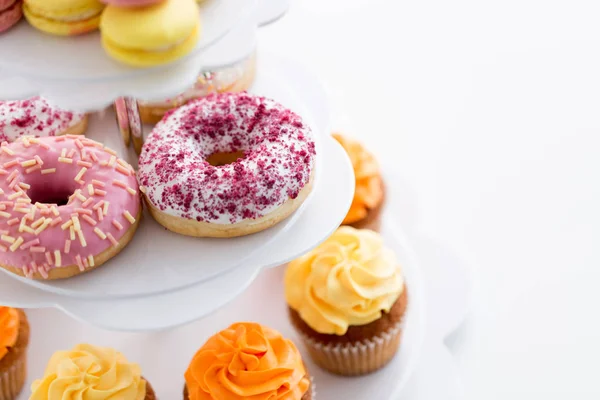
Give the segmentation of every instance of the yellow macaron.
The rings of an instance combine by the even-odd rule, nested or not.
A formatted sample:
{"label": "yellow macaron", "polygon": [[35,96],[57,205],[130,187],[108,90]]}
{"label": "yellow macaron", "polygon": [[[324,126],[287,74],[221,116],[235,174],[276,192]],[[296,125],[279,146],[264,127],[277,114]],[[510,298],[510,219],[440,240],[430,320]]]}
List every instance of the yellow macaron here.
{"label": "yellow macaron", "polygon": [[32,26],[44,32],[55,35],[65,36],[83,34],[97,29],[100,22],[100,17],[105,5],[96,0],[24,0],[23,5],[23,10],[25,17]]}
{"label": "yellow macaron", "polygon": [[195,0],[167,0],[159,4],[136,8],[125,8],[108,5],[102,16],[100,26],[102,37],[102,44],[106,52],[116,60],[134,67],[149,67],[169,63],[186,55],[194,49],[199,39],[200,29],[199,9]]}

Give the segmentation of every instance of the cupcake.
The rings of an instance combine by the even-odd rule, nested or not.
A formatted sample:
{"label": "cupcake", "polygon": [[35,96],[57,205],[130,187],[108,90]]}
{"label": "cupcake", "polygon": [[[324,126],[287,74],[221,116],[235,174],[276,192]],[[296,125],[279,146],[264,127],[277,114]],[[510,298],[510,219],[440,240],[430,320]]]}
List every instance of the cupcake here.
{"label": "cupcake", "polygon": [[381,214],[384,202],[385,194],[383,181],[378,163],[374,157],[362,144],[355,140],[339,134],[333,134],[333,136],[342,146],[346,151],[352,163],[356,181],[355,186],[355,194],[349,211],[342,224],[361,229],[371,229],[379,232]]}
{"label": "cupcake", "polygon": [[69,351],[61,351],[54,353],[47,366],[43,377],[32,384],[30,400],[71,399],[92,399],[101,400],[105,399],[134,400],[155,400],[156,396],[150,384],[142,377],[140,368],[137,364],[129,362],[124,355],[110,348],[99,347],[87,344],[79,344]]}
{"label": "cupcake", "polygon": [[236,323],[210,338],[194,356],[185,374],[184,400],[233,400],[254,399],[309,400],[314,399],[311,380],[306,370],[299,352],[295,345],[276,331],[256,323]]}
{"label": "cupcake", "polygon": [[22,310],[0,306],[0,400],[15,400],[23,388],[26,379],[27,361],[27,350],[29,342],[29,326],[27,318],[25,314]]}
{"label": "cupcake", "polygon": [[379,234],[369,230],[360,230],[350,227],[340,227],[333,235],[317,248],[289,264],[285,276],[285,294],[288,305],[291,322],[301,336],[311,356],[317,365],[335,374],[352,376],[366,374],[382,368],[392,359],[399,347],[402,330],[402,323],[407,307],[407,292],[401,269],[393,252],[385,247]]}

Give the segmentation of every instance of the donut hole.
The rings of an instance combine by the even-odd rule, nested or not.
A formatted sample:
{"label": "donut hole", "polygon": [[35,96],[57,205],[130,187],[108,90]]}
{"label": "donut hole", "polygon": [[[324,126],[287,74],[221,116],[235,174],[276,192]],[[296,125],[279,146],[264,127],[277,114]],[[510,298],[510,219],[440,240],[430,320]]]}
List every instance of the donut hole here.
{"label": "donut hole", "polygon": [[29,189],[27,193],[33,203],[40,202],[38,203],[55,204],[59,206],[67,204],[70,196],[74,193],[75,188],[62,185],[56,185],[56,182],[38,182]]}
{"label": "donut hole", "polygon": [[216,152],[212,154],[206,158],[207,162],[213,166],[217,167],[234,163],[240,159],[242,159],[246,156],[244,151],[236,151],[234,152]]}

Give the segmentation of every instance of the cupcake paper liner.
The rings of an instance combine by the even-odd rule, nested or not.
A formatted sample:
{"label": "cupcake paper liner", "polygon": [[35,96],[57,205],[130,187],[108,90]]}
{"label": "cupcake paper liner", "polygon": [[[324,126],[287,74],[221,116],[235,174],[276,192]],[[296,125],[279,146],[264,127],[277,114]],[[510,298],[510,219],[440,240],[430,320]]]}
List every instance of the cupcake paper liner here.
{"label": "cupcake paper liner", "polygon": [[[316,385],[313,377],[309,375],[309,378],[311,383],[310,387],[311,391],[310,392],[311,396],[310,398],[311,400],[315,400],[316,398]],[[184,400],[189,400],[189,398],[187,390],[187,387],[184,383],[184,388],[183,392],[184,396]]]}
{"label": "cupcake paper liner", "polygon": [[23,388],[26,379],[27,361],[27,352],[23,351],[10,367],[0,373],[0,400],[15,400]]}
{"label": "cupcake paper liner", "polygon": [[319,342],[301,333],[303,341],[313,361],[322,368],[332,373],[340,375],[349,376],[365,375],[375,371],[385,366],[395,355],[399,347],[403,330],[403,324],[400,322],[393,327],[380,335],[373,338],[354,343],[344,344],[327,344]]}

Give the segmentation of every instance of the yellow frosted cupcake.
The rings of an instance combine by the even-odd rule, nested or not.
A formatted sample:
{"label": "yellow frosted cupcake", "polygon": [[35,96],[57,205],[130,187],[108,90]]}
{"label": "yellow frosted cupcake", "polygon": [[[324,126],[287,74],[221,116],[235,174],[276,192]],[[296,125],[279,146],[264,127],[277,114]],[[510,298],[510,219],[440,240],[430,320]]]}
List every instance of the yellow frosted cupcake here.
{"label": "yellow frosted cupcake", "polygon": [[350,227],[342,227],[317,248],[289,264],[285,277],[285,293],[292,323],[303,339],[311,356],[316,364],[331,372],[342,375],[360,375],[372,372],[385,366],[397,352],[400,343],[403,319],[407,308],[408,297],[401,269],[393,252],[384,246],[381,236],[374,231],[357,229]]}
{"label": "yellow frosted cupcake", "polygon": [[24,385],[26,379],[27,363],[27,351],[30,333],[28,321],[25,314],[22,310],[0,306],[0,400],[16,400]]}
{"label": "yellow frosted cupcake", "polygon": [[199,8],[194,0],[166,0],[157,4],[144,7],[120,7],[112,5],[107,6],[101,18],[100,27],[102,35],[102,44],[108,55],[120,62],[136,67],[148,67],[170,63],[190,53],[195,47],[199,39],[200,29]]}
{"label": "yellow frosted cupcake", "polygon": [[300,353],[293,343],[274,330],[256,323],[236,323],[210,338],[194,356],[185,374],[184,400],[237,400],[254,399],[301,400],[314,400],[311,380],[304,366]]}
{"label": "yellow frosted cupcake", "polygon": [[110,348],[99,347],[87,344],[79,344],[69,351],[59,351],[52,356],[46,368],[44,377],[32,383],[30,400],[74,399],[117,400],[155,400],[156,396],[150,384],[142,377],[140,368],[137,364],[129,362],[124,355]]}
{"label": "yellow frosted cupcake", "polygon": [[100,16],[105,6],[97,0],[24,0],[23,5],[23,10],[25,17],[31,25],[40,30],[50,34],[63,36],[76,35],[96,30],[100,22]]}
{"label": "yellow frosted cupcake", "polygon": [[352,163],[355,176],[355,194],[349,211],[342,224],[361,229],[371,229],[379,232],[381,218],[381,212],[384,204],[385,196],[384,186],[379,165],[373,154],[368,151],[361,143],[355,140],[334,132],[333,136],[342,146],[346,151]]}

